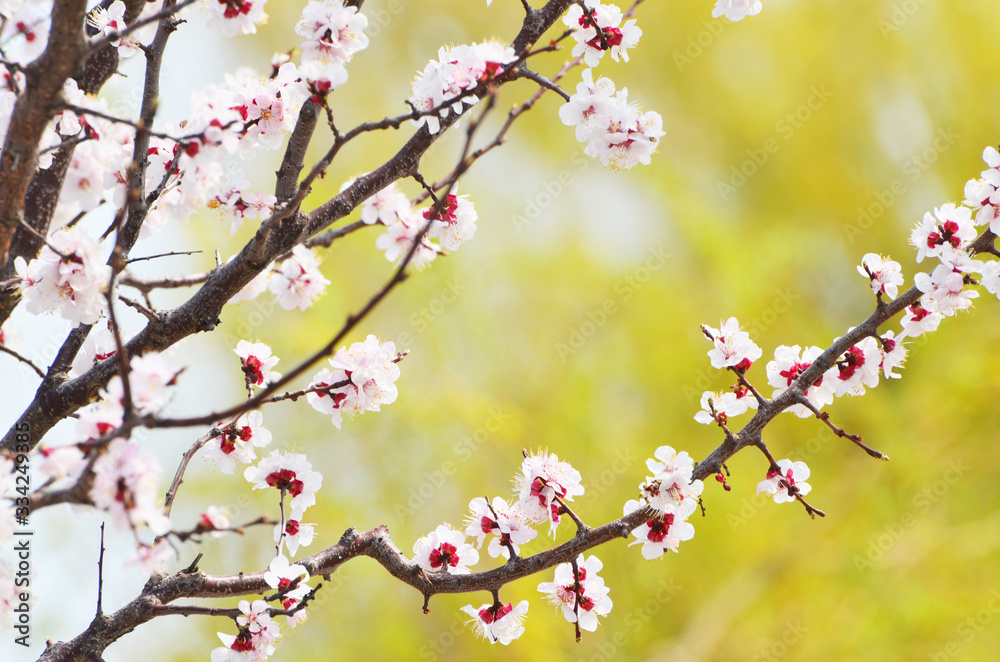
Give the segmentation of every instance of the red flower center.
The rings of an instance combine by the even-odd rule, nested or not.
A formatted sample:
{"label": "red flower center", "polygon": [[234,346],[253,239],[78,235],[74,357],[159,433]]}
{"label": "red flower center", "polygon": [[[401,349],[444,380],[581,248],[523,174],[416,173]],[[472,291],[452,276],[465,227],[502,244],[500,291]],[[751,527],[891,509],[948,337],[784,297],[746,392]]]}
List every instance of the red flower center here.
{"label": "red flower center", "polygon": [[449,543],[442,543],[439,547],[431,552],[430,557],[431,567],[438,568],[446,566],[456,567],[459,562],[459,558],[457,554],[457,550],[455,546]]}
{"label": "red flower center", "polygon": [[267,476],[266,481],[269,486],[288,491],[294,497],[302,493],[304,486],[301,480],[298,480],[294,471],[287,469],[283,469],[272,473]]}

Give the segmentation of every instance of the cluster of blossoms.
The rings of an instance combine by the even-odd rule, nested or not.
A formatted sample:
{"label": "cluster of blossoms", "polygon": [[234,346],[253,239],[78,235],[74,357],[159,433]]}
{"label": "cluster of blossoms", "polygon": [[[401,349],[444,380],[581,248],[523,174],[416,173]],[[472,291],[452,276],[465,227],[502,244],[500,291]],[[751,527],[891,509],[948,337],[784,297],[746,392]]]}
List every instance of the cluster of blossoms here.
{"label": "cluster of blossoms", "polygon": [[[413,548],[413,561],[427,572],[442,572],[455,575],[469,574],[469,567],[479,562],[479,550],[488,536],[492,536],[488,548],[491,557],[515,558],[520,553],[520,546],[535,538],[537,533],[530,525],[548,521],[554,536],[563,510],[563,503],[584,492],[579,472],[553,454],[540,452],[526,455],[522,463],[521,472],[514,480],[514,490],[517,500],[511,503],[497,496],[491,502],[481,497],[473,499],[469,505],[470,512],[465,533],[444,523],[416,541]],[[497,602],[476,608],[469,604],[462,608],[471,618],[469,622],[475,632],[492,643],[508,644],[524,632],[521,622],[528,610],[528,602],[516,604]],[[581,618],[581,625],[596,625],[596,614],[605,615],[612,605],[606,598],[607,591],[596,575],[584,600],[584,592],[580,593],[580,605],[587,615]],[[591,556],[587,566],[595,573],[600,569],[600,561]],[[564,585],[563,571],[559,569],[555,581]],[[467,537],[476,538],[477,547],[465,541]]]}
{"label": "cluster of blossoms", "polygon": [[[804,390],[803,395],[816,410],[831,404],[834,397],[863,395],[866,387],[877,387],[880,373],[891,379],[899,376],[892,372],[905,360],[906,348],[900,341],[906,334],[894,335],[891,331],[878,338],[866,337],[849,348],[835,363]],[[708,353],[714,367],[732,370],[742,377],[763,352],[740,327],[736,318],[729,318],[718,330],[705,326],[703,331],[712,338],[715,348]],[[769,384],[775,389],[772,397],[780,397],[823,352],[821,348],[814,346],[803,349],[797,345],[776,347],[773,361],[768,362],[766,369]],[[705,424],[716,423],[726,424],[729,417],[757,408],[757,399],[742,381],[732,387],[732,392],[704,392],[701,403],[702,409],[695,416],[695,420]],[[877,274],[898,274],[898,264],[873,256],[881,266]],[[891,277],[886,280],[886,289],[882,290],[878,275],[872,275],[873,286],[876,290],[895,293],[896,279]],[[786,409],[803,418],[814,414],[805,404],[793,404]],[[865,274],[875,262],[866,255],[866,261],[858,270]]]}
{"label": "cluster of blossoms", "polygon": [[907,336],[913,337],[935,330],[942,319],[972,306],[972,300],[980,295],[966,286],[980,283],[987,291],[1000,296],[1000,262],[973,259],[971,245],[978,233],[977,227],[988,226],[989,231],[996,234],[1000,229],[1000,196],[997,192],[1000,185],[1000,154],[995,147],[987,147],[983,153],[983,159],[988,167],[979,178],[968,181],[965,186],[965,199],[962,206],[948,203],[925,215],[923,221],[912,230],[910,241],[917,249],[917,261],[932,257],[937,258],[940,263],[929,273],[919,273],[914,276],[914,284],[924,294],[918,303],[908,308],[902,321],[903,331],[896,339]]}
{"label": "cluster of blossoms", "polygon": [[[224,189],[219,189],[213,199],[207,203],[210,208],[217,209],[228,215],[231,221],[231,232],[235,234],[244,220],[259,218],[264,221],[272,212],[277,201],[276,196],[262,192],[250,193],[250,185],[240,175],[240,181],[232,182]],[[235,175],[239,171],[235,167],[231,172]]]}
{"label": "cluster of blossoms", "polygon": [[624,514],[628,515],[643,508],[650,508],[651,518],[631,532],[637,538],[629,545],[642,544],[641,553],[645,559],[660,559],[667,550],[677,552],[679,543],[692,539],[695,527],[685,520],[696,510],[704,486],[701,480],[692,480],[694,462],[687,452],[677,453],[671,446],[660,446],[654,453],[654,458],[647,459],[647,467],[653,475],[639,486],[643,500],[629,500],[624,507]]}
{"label": "cluster of blossoms", "polygon": [[505,66],[517,60],[513,49],[494,39],[480,43],[440,48],[437,60],[431,60],[417,76],[411,85],[411,95],[407,102],[420,116],[411,122],[418,127],[426,125],[429,132],[435,135],[440,129],[440,119],[448,118],[450,114],[461,115],[466,107],[477,104],[480,98],[472,91],[505,71]]}
{"label": "cluster of blossoms", "polygon": [[516,556],[520,551],[520,545],[525,544],[537,536],[537,532],[528,525],[528,516],[524,513],[521,500],[510,504],[500,496],[493,498],[492,503],[481,497],[473,499],[469,505],[471,511],[465,535],[477,538],[477,548],[481,549],[487,535],[494,534],[488,547],[488,552],[492,558],[502,557],[510,559],[511,549]]}
{"label": "cluster of blossoms", "polygon": [[223,474],[234,474],[236,459],[245,465],[252,464],[256,459],[255,448],[264,448],[271,443],[271,433],[263,427],[263,415],[258,411],[251,411],[242,415],[228,425],[219,423],[216,427],[220,429],[221,434],[210,441],[203,448],[203,456],[216,462]]}
{"label": "cluster of blossoms", "polygon": [[326,0],[322,2],[310,2],[303,11],[302,18],[295,27],[296,33],[305,38],[302,47],[302,60],[301,73],[308,82],[313,95],[318,101],[335,88],[347,81],[348,75],[345,65],[350,62],[354,54],[368,47],[368,38],[364,33],[368,20],[356,7],[348,7],[336,0]]}
{"label": "cluster of blossoms", "polygon": [[[478,217],[474,205],[467,195],[458,195],[453,191],[445,196],[442,213],[434,214],[435,206],[422,210],[415,209],[408,198],[393,183],[363,202],[361,208],[361,220],[368,225],[380,223],[386,227],[386,232],[376,239],[376,247],[384,251],[387,260],[399,263],[405,258],[418,238],[423,235],[409,263],[416,269],[424,268],[445,250],[456,250],[475,235]],[[439,243],[435,244],[431,239],[437,239]]]}
{"label": "cluster of blossoms", "polygon": [[[922,296],[904,311],[899,332],[890,330],[862,338],[837,357],[829,367],[801,392],[806,400],[789,404],[785,409],[801,417],[820,416],[822,408],[833,403],[835,397],[864,395],[867,388],[875,388],[883,376],[888,379],[899,378],[895,370],[902,366],[908,351],[902,340],[935,331],[942,320],[972,306],[979,293],[967,286],[980,284],[1000,298],[1000,261],[974,260],[977,226],[988,226],[993,234],[1000,230],[1000,151],[990,146],[982,154],[988,168],[966,184],[964,205],[944,204],[924,216],[911,232],[910,242],[917,250],[916,261],[935,257],[939,262],[930,273],[916,273],[913,283]],[[757,395],[743,376],[763,353],[733,317],[716,330],[706,326],[702,329],[715,345],[708,353],[714,368],[732,370],[740,378],[729,393],[704,392],[696,419],[699,423],[725,425],[730,417],[757,408]],[[824,352],[820,347],[781,346],[777,347],[766,368],[768,382],[774,389],[772,398],[780,398]],[[772,494],[777,502],[793,501],[795,496],[808,493],[809,468],[803,463],[783,460],[769,470],[757,491]],[[884,305],[883,296],[895,300],[904,281],[899,262],[868,252],[856,270],[867,279],[880,306]]]}
{"label": "cluster of blossoms", "polygon": [[[173,549],[163,536],[170,531],[170,524],[162,509],[161,490],[158,481],[161,471],[160,465],[154,456],[142,453],[137,441],[118,437],[112,438],[95,458],[96,447],[83,445],[113,433],[122,424],[126,406],[124,385],[120,376],[114,376],[100,393],[100,401],[81,410],[77,419],[71,445],[41,448],[42,461],[37,465],[39,472],[47,478],[52,488],[60,488],[77,483],[84,471],[90,468],[93,478],[89,493],[91,503],[98,509],[108,512],[117,528],[133,533],[137,541],[137,552],[130,562],[139,562],[145,571],[153,571],[175,555]],[[130,402],[135,414],[144,415],[159,413],[169,402],[177,371],[171,368],[157,352],[131,358],[128,376]]]}
{"label": "cluster of blossoms", "polygon": [[575,496],[581,496],[585,490],[581,483],[581,474],[568,463],[560,460],[555,454],[539,453],[526,456],[522,463],[521,472],[514,480],[514,491],[517,495],[522,511],[531,523],[537,524],[549,522],[550,528],[550,535],[554,538],[560,522],[564,501],[573,501]]}
{"label": "cluster of blossoms", "polygon": [[288,257],[258,274],[230,299],[230,304],[252,301],[269,289],[278,305],[285,310],[306,310],[323,294],[330,282],[320,270],[321,260],[314,250],[301,244],[295,246]]}
{"label": "cluster of blossoms", "polygon": [[313,250],[300,244],[293,249],[291,257],[285,260],[271,273],[268,282],[268,287],[281,307],[286,310],[296,309],[305,310],[321,295],[330,281],[323,276],[319,269],[320,260]]}
{"label": "cluster of blossoms", "polygon": [[284,139],[293,129],[303,102],[308,98],[309,94],[294,63],[288,62],[280,66],[275,76],[266,79],[247,68],[239,69],[234,76],[227,76],[228,90],[231,96],[229,109],[236,112],[242,125],[240,130],[241,158],[251,158],[255,149],[276,150],[282,146]]}
{"label": "cluster of blossoms", "polygon": [[[254,465],[247,467],[244,472],[245,479],[252,484],[254,490],[272,487],[281,492],[282,520],[275,528],[274,538],[280,548],[287,545],[291,552],[295,553],[300,545],[308,545],[314,537],[314,527],[303,523],[304,512],[316,502],[316,492],[322,484],[322,475],[312,469],[312,465],[304,455],[290,452],[281,453],[277,449]],[[289,510],[285,513],[286,496]]]}
{"label": "cluster of blossoms", "polygon": [[604,166],[614,170],[627,169],[641,163],[648,165],[662,135],[662,116],[652,111],[643,112],[637,103],[629,103],[627,88],[616,92],[614,83],[610,79],[603,77],[594,82],[592,68],[597,66],[607,50],[614,60],[628,60],[627,49],[636,45],[642,33],[633,20],[622,23],[623,14],[616,5],[604,5],[598,0],[585,0],[586,12],[580,5],[574,4],[563,18],[577,43],[572,53],[576,57],[582,57],[589,68],[584,71],[576,92],[560,110],[560,119],[565,125],[575,127],[576,140],[587,143],[585,153],[594,158],[599,158]]}
{"label": "cluster of blossoms", "polygon": [[[142,227],[142,239],[172,220],[182,220],[208,205],[226,212],[235,230],[244,220],[271,215],[277,199],[269,193],[254,192],[237,167],[222,168],[227,156],[238,154],[241,159],[251,159],[259,150],[277,150],[295,125],[302,102],[311,97],[318,99],[348,78],[344,67],[354,54],[367,46],[366,17],[338,0],[309,1],[296,28],[303,38],[301,69],[286,59],[277,61],[272,75],[265,77],[245,67],[226,77],[225,86],[210,86],[192,97],[192,111],[184,122],[162,126],[148,149],[144,191],[159,191]],[[134,149],[134,129],[127,124],[108,121],[99,115],[119,115],[104,100],[85,95],[71,78],[63,85],[67,103],[99,113],[79,115],[69,108],[55,115],[40,143],[39,167],[50,168],[57,147],[67,140],[78,138],[54,215],[58,224],[108,203],[123,206]],[[226,35],[249,34],[266,18],[261,0],[208,0],[209,25],[220,27]],[[87,18],[98,39],[124,29],[125,4],[118,0],[105,9],[95,8]],[[133,55],[156,27],[154,23],[113,42],[122,57]],[[44,7],[38,17],[29,4],[6,22],[47,29],[48,14]],[[6,52],[15,62],[26,63],[39,53],[12,42]],[[16,98],[16,90],[23,89],[23,74],[15,70],[0,95]],[[140,19],[160,10],[160,2],[146,3]],[[25,43],[45,45],[39,34],[31,33]],[[9,121],[9,112],[0,117],[0,139]]]}
{"label": "cluster of blossoms", "polygon": [[398,392],[395,383],[400,373],[397,363],[398,356],[394,342],[380,342],[376,336],[370,334],[365,341],[352,344],[350,348],[343,347],[329,360],[330,368],[325,368],[315,375],[307,393],[307,400],[314,409],[330,416],[333,424],[339,429],[345,412],[351,416],[359,415],[366,411],[379,411],[382,405],[392,404],[396,399]]}
{"label": "cluster of blossoms", "polygon": [[169,531],[169,522],[158,505],[159,492],[157,482],[161,470],[158,462],[152,455],[140,455],[139,445],[122,439],[115,439],[108,446],[106,450],[94,463],[94,481],[91,496],[94,506],[111,514],[116,525],[123,530],[133,530],[147,526],[155,535],[161,535]]}
{"label": "cluster of blossoms", "polygon": [[[275,652],[274,642],[281,636],[278,623],[273,620],[270,609],[265,600],[256,600],[252,603],[243,599],[238,605],[241,615],[235,619],[239,629],[236,635],[221,632],[217,633],[224,646],[212,650],[211,662],[241,662],[265,660]],[[285,555],[280,554],[272,560],[264,574],[264,580],[270,588],[276,590],[276,595],[267,599],[280,601],[280,609],[293,611],[292,615],[286,615],[286,623],[293,629],[306,620],[306,611],[301,604],[312,590],[307,583],[310,578],[308,571],[300,564],[291,564]]]}
{"label": "cluster of blossoms", "polygon": [[[272,433],[263,427],[263,414],[258,411],[251,411],[216,425],[219,434],[208,441],[202,451],[203,456],[214,461],[224,474],[234,473],[237,460],[247,466],[243,475],[253,486],[253,490],[274,487],[281,491],[282,517],[274,532],[274,538],[280,550],[285,545],[293,555],[300,546],[311,544],[315,533],[314,526],[303,521],[305,510],[315,503],[315,494],[322,484],[322,476],[314,470],[304,455],[274,451],[254,465],[257,448],[266,448],[272,441]],[[280,360],[266,344],[241,340],[234,351],[239,357],[245,385],[250,393],[255,388],[264,388],[280,379],[281,375],[272,370]],[[287,513],[284,508],[286,495],[289,497]]]}
{"label": "cluster of blossoms", "polygon": [[587,143],[585,153],[595,158],[599,158],[604,166],[615,170],[628,169],[638,164],[648,165],[661,137],[666,134],[662,131],[662,117],[654,111],[643,112],[637,103],[628,103],[628,91],[624,88],[616,93],[614,83],[605,76],[593,82],[592,68],[583,71],[583,81],[578,84],[576,92],[567,103],[560,108],[559,114],[563,124],[575,127],[575,134],[578,141]]}
{"label": "cluster of blossoms", "polygon": [[[531,527],[548,521],[554,538],[562,515],[570,513],[568,503],[585,492],[579,472],[553,454],[539,451],[525,455],[519,474],[514,479],[514,502],[496,496],[492,501],[479,497],[470,501],[465,533],[445,523],[416,541],[413,548],[413,562],[427,573],[467,575],[480,558],[479,550],[490,535],[488,550],[492,558],[519,559],[520,547],[536,538],[538,533]],[[694,528],[686,520],[697,508],[703,488],[701,480],[692,480],[693,461],[686,452],[677,453],[667,445],[657,449],[647,465],[653,475],[640,485],[642,501],[628,501],[623,509],[626,516],[640,509],[650,517],[633,531],[645,559],[661,558],[667,549],[677,551],[679,543],[693,538]],[[607,585],[598,574],[604,565],[597,557],[580,554],[574,562],[560,564],[555,569],[553,581],[540,583],[537,588],[568,621],[587,631],[597,630],[598,617],[608,615],[613,606]],[[476,607],[468,605],[461,609],[470,616],[469,624],[476,634],[493,643],[508,644],[525,632],[522,622],[528,610],[528,603],[504,603],[495,596],[495,601]],[[466,537],[475,538],[475,547]]]}
{"label": "cluster of blossoms", "polygon": [[38,257],[27,263],[21,256],[15,259],[16,273],[21,280],[20,287],[25,297],[25,306],[29,313],[38,314],[59,310],[63,318],[71,321],[75,325],[96,323],[108,306],[105,293],[111,271],[99,254],[100,247],[89,235],[76,229],[58,231],[52,234]]}

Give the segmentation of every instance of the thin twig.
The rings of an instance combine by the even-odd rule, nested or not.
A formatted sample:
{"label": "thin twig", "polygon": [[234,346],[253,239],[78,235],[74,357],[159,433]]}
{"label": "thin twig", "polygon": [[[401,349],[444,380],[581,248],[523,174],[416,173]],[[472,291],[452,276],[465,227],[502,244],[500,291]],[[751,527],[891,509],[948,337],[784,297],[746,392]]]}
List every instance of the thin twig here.
{"label": "thin twig", "polygon": [[120,295],[118,296],[119,300],[139,312],[150,321],[155,322],[161,321],[160,316],[153,310],[138,302]]}
{"label": "thin twig", "polygon": [[105,548],[104,542],[105,524],[103,521],[100,526],[100,548],[98,564],[98,588],[96,614],[95,618],[100,618],[103,614],[102,606],[103,584],[103,564]]}
{"label": "thin twig", "polygon": [[195,442],[184,454],[169,488],[166,494],[164,506],[164,514],[169,517],[174,499],[176,498],[177,491],[183,480],[183,476],[190,461],[201,448],[211,440],[223,434],[222,430],[235,420],[234,418],[223,425],[213,427],[210,431],[198,438]]}
{"label": "thin twig", "polygon": [[830,419],[829,413],[822,411],[818,408],[804,395],[798,394],[794,400],[808,409],[814,414],[816,418],[825,423],[828,427],[836,436],[847,439],[855,444],[873,458],[888,461],[890,460],[889,456],[864,444],[861,436],[847,433],[841,428],[832,423]]}
{"label": "thin twig", "polygon": [[8,354],[32,368],[39,377],[43,379],[45,378],[45,373],[36,365],[30,360],[2,344],[0,344],[0,352]]}
{"label": "thin twig", "polygon": [[116,351],[115,355],[118,366],[118,372],[122,383],[123,395],[122,402],[123,412],[123,419],[130,418],[134,412],[130,381],[130,362],[127,354],[124,350],[124,345],[114,308],[114,284],[115,278],[113,274],[105,294],[108,305],[109,325],[114,339]]}
{"label": "thin twig", "polygon": [[173,251],[154,255],[135,258],[131,258],[126,261],[126,264],[131,264],[137,262],[155,259],[163,257],[187,255],[199,254],[204,251],[198,250],[193,250],[191,251]]}

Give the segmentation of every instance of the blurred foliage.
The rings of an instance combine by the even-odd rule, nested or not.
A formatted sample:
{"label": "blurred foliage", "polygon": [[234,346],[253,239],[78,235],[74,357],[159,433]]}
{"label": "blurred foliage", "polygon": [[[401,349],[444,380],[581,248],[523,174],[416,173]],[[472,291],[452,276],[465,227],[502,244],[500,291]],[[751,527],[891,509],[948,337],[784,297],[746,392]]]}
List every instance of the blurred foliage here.
{"label": "blurred foliage", "polygon": [[[826,345],[873,310],[871,292],[854,268],[866,251],[900,259],[909,285],[916,270],[908,230],[931,207],[961,199],[964,182],[982,170],[981,149],[998,141],[999,87],[994,79],[996,5],[988,0],[811,3],[765,0],[762,14],[735,24],[710,18],[712,1],[684,2],[645,2],[637,14],[645,35],[626,66],[606,60],[599,69],[644,106],[662,113],[666,135],[652,165],[612,174],[589,160],[556,115],[560,100],[550,94],[516,125],[507,144],[476,164],[461,186],[477,203],[480,219],[476,239],[404,283],[351,340],[373,333],[413,350],[403,363],[397,403],[336,429],[305,405],[279,405],[266,414],[277,441],[304,450],[325,478],[318,505],[308,513],[319,534],[309,554],[337,541],[344,528],[386,524],[402,550],[443,520],[459,525],[473,496],[507,495],[523,448],[546,447],[581,470],[587,491],[577,511],[592,526],[614,519],[646,474],[644,460],[665,443],[701,458],[723,440],[719,431],[693,422],[701,390],[727,387],[726,377],[711,369],[699,325],[737,316],[766,352],[749,376],[768,393],[763,364],[777,344]],[[488,601],[488,594],[433,597],[430,616],[420,614],[421,596],[368,560],[351,561],[323,589],[306,625],[281,642],[277,659],[570,660],[849,660],[994,659],[1000,640],[990,604],[1000,589],[996,394],[1000,388],[998,302],[985,292],[975,311],[946,321],[936,335],[914,343],[902,379],[830,407],[835,422],[893,457],[878,463],[811,420],[781,417],[764,434],[775,456],[809,461],[814,503],[829,515],[812,522],[797,504],[779,506],[754,496],[766,467],[760,454],[745,451],[731,461],[730,494],[713,481],[706,485],[707,517],[695,516],[696,537],[660,562],[647,562],[621,542],[597,550],[616,606],[597,631],[575,644],[572,629],[534,590],[548,572],[503,589],[504,601],[531,600],[526,634],[508,649],[475,640],[458,608]],[[411,76],[443,45],[514,35],[522,11],[515,0],[410,3],[369,1],[364,6],[378,32],[350,68],[350,82],[331,97],[339,126],[403,112]],[[312,352],[389,277],[392,268],[373,245],[379,229],[367,229],[337,243],[322,255],[330,291],[305,315],[277,312],[253,330],[288,366]],[[310,200],[325,200],[347,179],[378,164],[411,134],[406,127],[361,139],[341,156]],[[273,552],[268,533],[253,530],[243,539],[207,545],[202,567],[213,572],[263,567]],[[264,68],[270,52],[292,47],[299,3],[272,3],[264,39],[231,42],[247,61]],[[230,499],[245,483],[201,470],[186,498]],[[462,142],[458,132],[433,148],[422,174],[436,180],[450,169]],[[202,634],[184,644],[192,659],[206,659],[222,622],[190,621]],[[523,82],[503,90],[500,110],[527,97],[533,87]],[[246,303],[223,320],[231,333],[255,313]],[[551,76],[567,53],[540,56],[532,67]],[[552,544],[543,533],[527,554]],[[574,70],[564,84],[573,89],[581,72]]]}

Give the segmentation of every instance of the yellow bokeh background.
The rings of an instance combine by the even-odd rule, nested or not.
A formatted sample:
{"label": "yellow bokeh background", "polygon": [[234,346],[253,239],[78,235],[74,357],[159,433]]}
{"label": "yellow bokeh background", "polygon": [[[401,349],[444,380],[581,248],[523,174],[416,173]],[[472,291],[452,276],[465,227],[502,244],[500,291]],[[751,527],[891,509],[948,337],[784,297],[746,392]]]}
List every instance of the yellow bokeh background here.
{"label": "yellow bokeh background", "polygon": [[[626,66],[606,59],[599,68],[645,107],[662,114],[665,135],[651,165],[613,174],[589,159],[557,116],[560,100],[551,93],[513,127],[508,143],[477,163],[460,186],[478,204],[476,238],[405,282],[351,337],[353,343],[372,333],[412,351],[401,365],[398,402],[336,428],[303,403],[276,405],[264,413],[277,442],[306,453],[325,480],[316,506],[307,513],[319,536],[307,554],[336,542],[345,529],[386,525],[402,550],[444,520],[460,526],[474,496],[507,496],[524,448],[546,447],[581,471],[587,492],[576,511],[592,526],[617,518],[646,475],[644,460],[665,443],[700,459],[723,440],[719,430],[693,421],[702,390],[728,387],[727,377],[711,368],[700,326],[737,316],[766,354],[748,376],[768,393],[763,366],[777,345],[825,345],[873,311],[872,292],[855,267],[867,251],[900,260],[909,287],[917,270],[908,230],[932,207],[962,200],[964,182],[983,170],[982,149],[1000,140],[995,4],[989,0],[796,2],[765,0],[763,13],[738,23],[711,19],[711,1],[642,3],[636,16],[645,35]],[[798,504],[777,505],[754,495],[767,467],[761,454],[745,451],[730,461],[732,492],[710,481],[694,539],[655,563],[620,541],[596,550],[616,607],[582,643],[535,589],[549,572],[505,587],[504,601],[530,600],[525,634],[507,649],[474,639],[460,606],[488,602],[488,594],[435,596],[425,616],[420,595],[365,558],[349,562],[324,586],[305,626],[281,640],[276,659],[561,660],[757,661],[996,660],[1000,587],[996,396],[1000,393],[1000,309],[985,290],[973,311],[944,321],[939,332],[913,343],[903,378],[828,408],[835,422],[893,458],[881,464],[818,424],[785,414],[763,436],[777,458],[806,459],[812,471],[810,501],[828,514],[813,522]],[[517,0],[369,2],[372,43],[350,66],[350,82],[330,97],[339,127],[404,112],[409,81],[441,45],[513,36],[522,14]],[[328,292],[308,313],[256,314],[252,303],[225,313],[222,328],[234,338],[242,326],[272,346],[286,368],[314,351],[390,276],[392,267],[373,244],[381,230],[368,227],[322,252]],[[332,196],[343,181],[377,165],[413,132],[409,126],[360,139],[341,155],[306,207]],[[268,533],[254,529],[241,539],[205,543],[201,568],[217,574],[264,567],[273,553]],[[258,39],[233,42],[240,57],[263,69],[271,52],[294,46],[299,3],[271,2],[271,21]],[[185,497],[230,504],[249,487],[242,479],[196,469]],[[190,620],[191,634],[179,654],[206,660],[222,620]],[[439,141],[421,167],[428,181],[447,174],[462,143],[457,134]],[[481,140],[497,128],[506,108],[529,95],[535,86],[524,81],[507,87]],[[272,496],[254,493],[238,521],[274,507]],[[532,60],[535,70],[551,76],[568,54],[564,51]],[[228,226],[213,218],[198,222],[228,243]],[[542,532],[526,554],[552,545]],[[321,129],[312,156],[329,144]],[[581,75],[577,68],[564,83],[571,91]],[[569,522],[559,530],[557,543],[572,535]],[[478,569],[493,567],[484,549]],[[218,333],[219,352],[232,351]]]}

